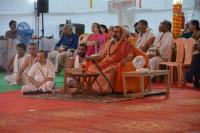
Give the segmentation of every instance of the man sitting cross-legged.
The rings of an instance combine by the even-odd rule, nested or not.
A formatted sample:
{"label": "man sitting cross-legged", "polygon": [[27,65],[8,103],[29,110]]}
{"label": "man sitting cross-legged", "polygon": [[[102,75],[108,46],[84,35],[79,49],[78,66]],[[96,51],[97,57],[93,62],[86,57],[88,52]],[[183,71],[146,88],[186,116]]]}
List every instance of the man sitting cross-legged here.
{"label": "man sitting cross-legged", "polygon": [[42,51],[38,51],[37,56],[37,60],[38,62],[33,65],[29,71],[27,75],[29,80],[30,84],[22,86],[21,92],[23,93],[21,94],[31,94],[39,92],[45,93],[47,92],[51,92],[53,87],[54,87],[55,69],[53,64],[48,61],[47,60],[47,53],[45,51],[41,50]]}
{"label": "man sitting cross-legged", "polygon": [[32,43],[28,45],[29,55],[31,56],[27,56],[24,60],[17,74],[16,75],[16,83],[19,84],[24,84],[28,83],[27,74],[29,70],[32,66],[32,65],[36,63],[37,49],[38,51],[37,45],[36,43]]}
{"label": "man sitting cross-legged", "polygon": [[[81,66],[84,61],[85,61],[87,49],[87,45],[83,43],[81,43],[78,48],[78,49],[77,53],[75,57],[71,58],[70,65],[71,68],[79,69],[83,66]],[[68,87],[72,88],[76,87],[76,80],[72,78],[67,78],[68,86]]]}
{"label": "man sitting cross-legged", "polygon": [[[9,82],[7,83],[13,84],[17,84],[16,77],[18,73],[21,68],[22,65],[26,58],[27,58],[28,54],[26,54],[26,45],[22,43],[19,43],[17,46],[17,54],[11,58],[10,62],[8,63],[7,68],[6,67],[8,73],[10,73],[10,72],[13,67],[13,73],[9,75],[5,76],[5,80]],[[23,80],[25,78],[23,74],[22,77]]]}

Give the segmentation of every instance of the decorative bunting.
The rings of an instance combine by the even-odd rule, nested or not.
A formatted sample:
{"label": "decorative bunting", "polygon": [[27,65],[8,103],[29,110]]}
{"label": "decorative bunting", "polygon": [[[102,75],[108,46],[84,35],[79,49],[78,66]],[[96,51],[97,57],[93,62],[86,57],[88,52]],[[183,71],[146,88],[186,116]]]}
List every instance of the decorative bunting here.
{"label": "decorative bunting", "polygon": [[181,32],[183,21],[184,21],[183,18],[182,3],[180,2],[173,4],[173,33],[175,38],[179,37],[179,36]]}

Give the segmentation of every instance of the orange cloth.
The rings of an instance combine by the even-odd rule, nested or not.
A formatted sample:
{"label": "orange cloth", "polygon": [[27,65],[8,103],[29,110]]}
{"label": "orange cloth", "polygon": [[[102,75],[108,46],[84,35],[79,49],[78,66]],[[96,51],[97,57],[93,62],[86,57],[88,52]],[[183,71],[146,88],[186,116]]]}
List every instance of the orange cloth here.
{"label": "orange cloth", "polygon": [[[120,29],[122,33],[121,37],[118,41],[113,44],[112,43],[108,41],[105,48],[104,49],[101,53],[103,58],[98,64],[99,66],[110,81],[110,83],[114,85],[115,78],[118,64],[125,58],[129,56],[131,54],[132,56],[133,46],[131,46],[127,39],[127,34],[123,29],[121,26]],[[103,76],[96,67],[97,66],[91,65],[88,67],[88,71],[91,72],[95,72],[100,74],[93,86],[93,89],[98,92],[101,93],[110,93],[112,92],[112,88],[110,87],[108,83]]]}
{"label": "orange cloth", "polygon": [[110,37],[111,36],[107,33],[102,34],[105,36],[105,42],[109,41]]}
{"label": "orange cloth", "polygon": [[137,41],[137,37],[133,36],[129,36],[128,40],[131,45],[135,47],[136,41]]}
{"label": "orange cloth", "polygon": [[[115,82],[115,88],[117,93],[122,93],[123,91],[123,90],[122,73],[125,72],[134,71],[137,69],[133,66],[132,61],[128,62],[125,66],[123,66],[120,64],[118,64],[117,76]],[[140,86],[140,78],[135,77],[133,78],[126,78],[127,92],[139,92],[141,87]],[[134,48],[132,52],[133,53],[133,57],[139,56],[143,56],[145,59],[145,66],[143,67],[147,68],[148,66],[149,60],[145,53],[140,50],[136,48]],[[145,88],[147,87],[148,83],[148,78],[145,78]]]}
{"label": "orange cloth", "polygon": [[86,64],[86,71],[88,71],[89,67],[94,64],[91,62],[93,61],[87,61]]}

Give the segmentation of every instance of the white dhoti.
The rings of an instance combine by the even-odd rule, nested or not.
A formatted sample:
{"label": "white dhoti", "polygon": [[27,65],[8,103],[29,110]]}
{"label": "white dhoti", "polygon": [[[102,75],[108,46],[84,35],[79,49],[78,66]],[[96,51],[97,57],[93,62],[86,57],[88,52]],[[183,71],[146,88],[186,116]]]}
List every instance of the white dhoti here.
{"label": "white dhoti", "polygon": [[53,51],[48,54],[48,60],[53,63],[55,67],[55,71],[58,72],[58,68],[60,64],[61,65],[64,66],[64,61],[65,63],[64,59],[67,58],[69,58],[71,54],[71,53],[67,51],[60,53],[56,50]]}
{"label": "white dhoti", "polygon": [[34,85],[31,84],[22,86],[21,92],[23,93],[21,94],[28,92],[33,92],[40,91],[44,93],[44,92],[48,92],[53,90],[52,89],[54,86],[54,82],[52,81],[48,81],[46,82],[39,87],[38,88]]}
{"label": "white dhoti", "polygon": [[157,56],[155,57],[154,57],[150,59],[149,60],[149,69],[152,70],[158,70],[159,68],[160,61],[161,62],[165,62],[168,60],[166,59],[162,59],[161,57]]}
{"label": "white dhoti", "polygon": [[[31,92],[38,91],[45,92],[52,91],[52,90],[54,86],[54,81],[50,81],[46,81],[47,80],[45,79],[50,78],[54,79],[55,77],[55,69],[52,63],[51,63],[47,61],[45,65],[42,65],[38,62],[33,65],[28,72],[27,76],[28,76],[36,81],[36,82],[41,83],[42,83],[44,84],[40,85],[42,86],[37,87],[34,85],[29,83],[28,85],[24,85],[21,90],[22,94],[27,92]],[[46,82],[45,83],[42,82],[44,82],[45,80]]]}
{"label": "white dhoti", "polygon": [[[18,73],[13,73],[13,74],[5,76],[4,80],[5,79],[9,84],[17,84],[16,80],[17,74]],[[28,79],[26,75],[25,77],[24,73],[21,77],[21,83],[24,84],[28,84]]]}
{"label": "white dhoti", "polygon": [[[16,54],[14,58],[14,64],[13,62],[14,67],[13,74],[5,76],[6,77],[4,78],[7,82],[8,80],[8,83],[13,84],[17,84],[16,79],[18,73],[25,59],[26,58],[30,55],[26,54],[23,56],[24,57],[18,58],[18,54]],[[27,68],[21,76],[21,80],[22,84],[24,84],[28,83],[28,79],[27,78],[26,73],[28,70]]]}
{"label": "white dhoti", "polygon": [[158,56],[154,57],[150,59],[149,60],[149,66],[150,70],[158,70],[160,61],[162,59]]}
{"label": "white dhoti", "polygon": [[13,74],[5,76],[4,80],[5,79],[9,84],[17,84],[16,81],[16,74]]}
{"label": "white dhoti", "polygon": [[[67,84],[69,88],[75,88],[77,86],[77,82],[74,78],[70,77],[67,77]],[[80,69],[81,68],[81,64],[82,60],[80,59],[79,55],[76,55],[74,63],[74,68],[76,69]]]}

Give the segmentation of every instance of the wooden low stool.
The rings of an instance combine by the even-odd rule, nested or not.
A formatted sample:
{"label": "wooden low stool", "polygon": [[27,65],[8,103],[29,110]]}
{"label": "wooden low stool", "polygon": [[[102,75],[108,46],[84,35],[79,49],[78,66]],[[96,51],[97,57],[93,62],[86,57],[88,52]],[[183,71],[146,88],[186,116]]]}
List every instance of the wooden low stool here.
{"label": "wooden low stool", "polygon": [[79,94],[81,93],[85,95],[86,95],[90,92],[92,91],[92,86],[94,82],[95,82],[99,75],[100,74],[89,72],[83,72],[79,69],[65,69],[64,74],[64,92],[65,94],[70,92],[67,82],[67,77],[71,77],[76,80],[77,84],[77,90],[71,94],[74,95]]}

